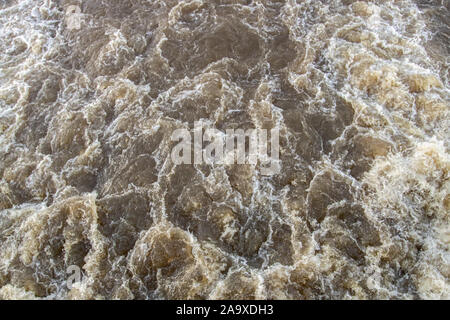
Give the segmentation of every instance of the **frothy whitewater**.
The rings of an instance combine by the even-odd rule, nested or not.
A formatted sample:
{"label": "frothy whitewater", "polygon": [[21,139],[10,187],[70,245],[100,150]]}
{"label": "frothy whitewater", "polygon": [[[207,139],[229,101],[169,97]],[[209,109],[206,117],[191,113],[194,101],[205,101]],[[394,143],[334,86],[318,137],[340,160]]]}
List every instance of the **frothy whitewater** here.
{"label": "frothy whitewater", "polygon": [[[0,299],[342,299],[450,299],[450,201],[449,112],[450,2],[445,0],[354,1],[350,0],[210,0],[177,1],[171,0],[0,0]],[[279,129],[280,173],[264,176],[258,164],[174,164],[169,154],[176,143],[170,139],[174,129],[192,129],[197,121],[206,129]],[[68,286],[69,268],[76,267],[81,271],[80,280]]]}

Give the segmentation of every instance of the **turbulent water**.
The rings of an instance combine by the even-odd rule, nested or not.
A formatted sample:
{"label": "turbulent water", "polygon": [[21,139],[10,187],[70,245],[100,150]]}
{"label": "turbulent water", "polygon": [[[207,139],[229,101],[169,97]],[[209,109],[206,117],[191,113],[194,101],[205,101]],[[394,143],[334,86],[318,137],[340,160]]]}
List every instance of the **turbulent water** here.
{"label": "turbulent water", "polygon": [[[450,201],[449,112],[450,2],[446,0],[415,1],[289,0],[211,0],[176,1],[168,0],[0,0],[0,298],[89,299],[450,299]],[[173,165],[171,132],[179,128],[192,128],[195,121],[216,129],[279,128],[281,172],[271,176],[262,176],[259,165]],[[67,283],[69,266],[79,266],[82,278],[69,287]],[[70,6],[79,8],[79,26],[71,27]]]}

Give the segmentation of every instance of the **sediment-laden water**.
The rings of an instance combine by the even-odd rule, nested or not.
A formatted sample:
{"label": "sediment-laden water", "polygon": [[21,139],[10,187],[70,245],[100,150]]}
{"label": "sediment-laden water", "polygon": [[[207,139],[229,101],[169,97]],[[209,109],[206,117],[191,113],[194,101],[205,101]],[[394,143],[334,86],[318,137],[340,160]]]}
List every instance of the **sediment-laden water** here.
{"label": "sediment-laden water", "polygon": [[[450,258],[449,105],[450,2],[445,0],[354,1],[350,0],[245,1],[231,0],[156,1],[146,0],[0,0],[0,298],[95,299],[441,299],[450,299]],[[280,129],[280,173],[270,176],[262,175],[258,165],[174,165],[170,156],[174,143],[170,138],[176,128],[192,129],[197,120],[206,128],[229,129]],[[77,266],[82,272],[80,281],[68,286],[69,266]]]}

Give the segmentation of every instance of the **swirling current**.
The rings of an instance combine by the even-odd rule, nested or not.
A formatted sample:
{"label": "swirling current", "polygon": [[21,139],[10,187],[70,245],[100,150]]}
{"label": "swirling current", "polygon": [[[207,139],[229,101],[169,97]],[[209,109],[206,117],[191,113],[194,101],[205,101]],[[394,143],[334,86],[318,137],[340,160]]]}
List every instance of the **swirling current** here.
{"label": "swirling current", "polygon": [[[450,233],[449,128],[450,2],[445,0],[285,0],[0,0],[0,299],[450,299]],[[173,164],[171,132],[181,127],[191,130],[197,121],[209,129],[279,129],[279,173],[266,177],[256,164]],[[81,270],[80,280],[68,286],[71,265]]]}

